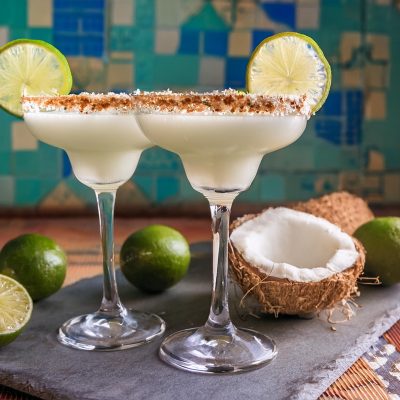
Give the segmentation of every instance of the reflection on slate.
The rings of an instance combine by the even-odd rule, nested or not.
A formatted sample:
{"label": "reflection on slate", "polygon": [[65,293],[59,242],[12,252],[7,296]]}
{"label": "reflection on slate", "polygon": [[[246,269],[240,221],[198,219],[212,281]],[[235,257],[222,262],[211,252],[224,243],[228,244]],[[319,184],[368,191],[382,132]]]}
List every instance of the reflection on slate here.
{"label": "reflection on slate", "polygon": [[[48,399],[92,400],[135,399],[218,399],[266,398],[270,400],[291,399],[315,399],[360,356],[400,317],[400,286],[388,288],[362,287],[362,295],[357,302],[362,306],[352,320],[338,327],[336,332],[331,331],[326,322],[316,319],[306,320],[293,317],[272,317],[239,319],[232,304],[231,308],[235,324],[269,333],[277,342],[280,350],[277,359],[271,364],[261,369],[242,374],[218,376],[198,375],[177,370],[162,363],[156,356],[160,340],[138,348],[122,351],[102,353],[73,350],[59,345],[55,338],[55,333],[58,326],[70,317],[97,309],[101,296],[101,277],[85,280],[64,289],[50,298],[36,304],[30,326],[15,342],[0,350],[0,383]],[[210,301],[211,279],[211,247],[209,242],[192,246],[193,258],[188,276],[175,287],[164,293],[156,295],[144,295],[131,286],[119,275],[121,296],[125,304],[160,314],[168,324],[167,334],[176,330],[200,325],[205,322]],[[238,291],[232,289],[231,298]]]}

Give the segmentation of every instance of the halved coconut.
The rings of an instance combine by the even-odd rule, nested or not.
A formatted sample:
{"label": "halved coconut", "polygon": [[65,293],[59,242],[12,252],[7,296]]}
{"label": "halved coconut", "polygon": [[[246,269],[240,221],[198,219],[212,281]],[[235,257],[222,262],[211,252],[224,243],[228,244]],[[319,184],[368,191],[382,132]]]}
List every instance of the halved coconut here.
{"label": "halved coconut", "polygon": [[340,227],[345,233],[352,234],[360,226],[374,218],[374,215],[366,202],[361,198],[344,191],[340,192],[336,192],[323,196],[319,198],[311,199],[305,202],[299,202],[290,207],[296,210],[310,213],[316,216],[324,218]]}
{"label": "halved coconut", "polygon": [[361,244],[338,227],[325,219],[306,213],[282,207],[268,209],[257,215],[248,215],[233,222],[230,239],[229,258],[233,275],[245,293],[253,294],[261,306],[261,311],[269,313],[300,314],[311,313],[332,307],[341,300],[349,298],[356,288],[356,282],[363,269],[365,261],[365,253]]}

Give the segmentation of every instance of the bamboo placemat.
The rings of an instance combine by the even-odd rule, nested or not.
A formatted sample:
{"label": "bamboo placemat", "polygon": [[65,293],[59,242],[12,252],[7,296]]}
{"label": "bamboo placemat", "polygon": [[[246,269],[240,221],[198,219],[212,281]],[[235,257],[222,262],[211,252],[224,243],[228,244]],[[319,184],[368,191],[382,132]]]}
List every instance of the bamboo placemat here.
{"label": "bamboo placemat", "polygon": [[[326,391],[318,400],[391,400],[400,399],[397,395],[400,394],[400,320],[390,329],[356,362],[333,384]],[[52,237],[66,250],[68,257],[68,271],[64,286],[69,285],[81,279],[95,276],[102,273],[101,254],[99,240],[97,234],[97,219],[82,218],[80,219],[0,220],[0,246],[10,239],[23,233],[36,232]],[[209,240],[210,236],[208,220],[196,219],[125,219],[117,221],[115,234],[117,255],[121,244],[130,233],[144,226],[154,223],[160,223],[172,226],[178,229],[192,242]],[[35,397],[0,386],[0,400],[35,400]]]}

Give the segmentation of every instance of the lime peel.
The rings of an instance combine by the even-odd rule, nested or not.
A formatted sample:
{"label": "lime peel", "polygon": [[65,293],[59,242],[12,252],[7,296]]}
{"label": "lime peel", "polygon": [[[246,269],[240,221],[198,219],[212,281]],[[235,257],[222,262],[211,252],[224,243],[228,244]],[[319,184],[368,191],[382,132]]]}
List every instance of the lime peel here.
{"label": "lime peel", "polygon": [[157,293],[169,288],[179,282],[185,275],[188,269],[190,261],[190,250],[188,242],[181,233],[170,227],[162,225],[150,225],[134,233],[127,238],[121,247],[120,256],[121,271],[130,283],[142,290],[151,293]]}
{"label": "lime peel", "polygon": [[21,103],[21,97],[24,95],[58,95],[69,94],[72,86],[72,77],[69,65],[64,55],[56,48],[50,44],[41,40],[23,39],[17,39],[6,44],[0,48],[0,108],[18,117],[23,115]]}
{"label": "lime peel", "polygon": [[56,292],[61,288],[66,275],[67,257],[65,253],[62,249],[55,241],[48,237],[38,234],[24,234],[8,241],[0,251],[0,273],[11,277],[16,280],[24,286],[34,301],[37,301],[47,297]]}
{"label": "lime peel", "polygon": [[300,96],[305,95],[313,113],[320,109],[328,96],[331,84],[331,68],[322,51],[314,40],[306,35],[294,32],[283,32],[267,38],[260,43],[252,54],[247,66],[246,77],[246,86],[249,93],[273,95],[295,95]]}

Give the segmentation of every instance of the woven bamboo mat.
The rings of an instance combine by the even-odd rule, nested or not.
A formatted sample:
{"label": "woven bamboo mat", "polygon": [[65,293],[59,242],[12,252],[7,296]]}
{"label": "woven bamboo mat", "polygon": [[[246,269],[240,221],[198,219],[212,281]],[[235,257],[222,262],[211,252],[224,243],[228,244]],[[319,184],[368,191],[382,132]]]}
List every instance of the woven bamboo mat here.
{"label": "woven bamboo mat", "polygon": [[[326,391],[318,400],[400,400],[400,320],[388,331],[355,363],[333,384]],[[71,284],[81,279],[95,276],[102,273],[101,254],[99,239],[97,233],[97,219],[82,218],[80,219],[0,220],[0,246],[10,239],[23,233],[36,232],[52,237],[66,250],[68,257],[68,271],[64,286]],[[117,254],[121,244],[130,233],[152,223],[162,223],[179,229],[191,242],[210,240],[209,221],[201,219],[122,219],[116,221],[116,228],[115,237]],[[0,400],[34,400],[34,397],[0,386]]]}

